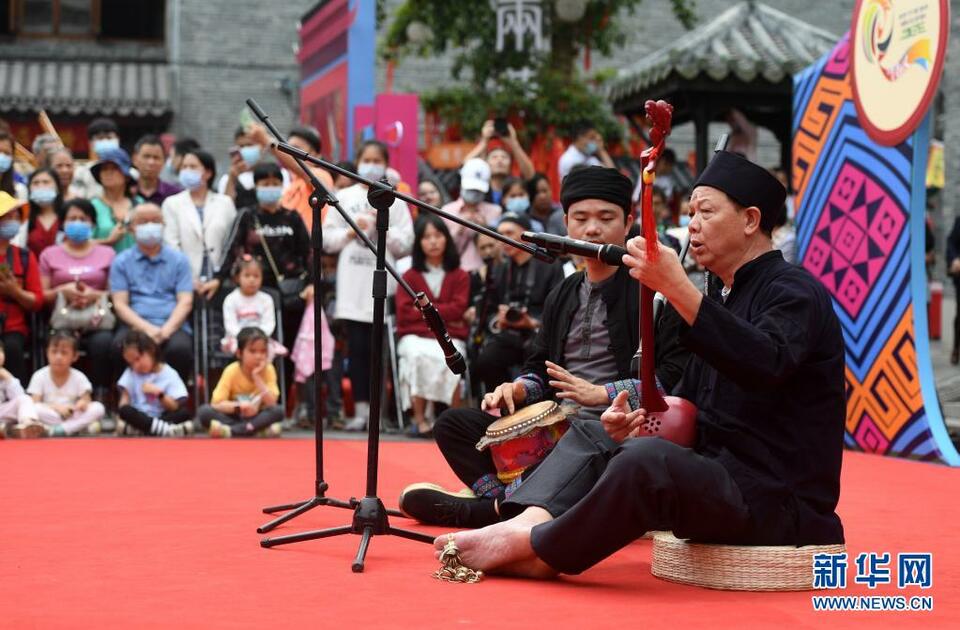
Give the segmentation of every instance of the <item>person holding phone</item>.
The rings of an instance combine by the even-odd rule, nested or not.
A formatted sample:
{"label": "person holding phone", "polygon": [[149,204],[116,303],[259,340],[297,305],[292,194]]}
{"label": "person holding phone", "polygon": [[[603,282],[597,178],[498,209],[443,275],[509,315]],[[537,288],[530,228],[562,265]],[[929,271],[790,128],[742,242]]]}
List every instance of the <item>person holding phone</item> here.
{"label": "person holding phone", "polygon": [[484,201],[500,205],[503,192],[503,184],[507,177],[511,175],[515,159],[520,176],[526,181],[535,175],[535,168],[529,156],[520,144],[515,128],[503,116],[485,121],[479,142],[464,158],[464,164],[474,158],[484,158],[490,167],[490,185]]}
{"label": "person holding phone", "polygon": [[[230,166],[227,173],[220,178],[217,185],[217,192],[232,198],[237,209],[257,207],[258,203],[253,171],[255,165],[263,160],[265,147],[262,135],[255,136],[252,127],[242,124],[235,130],[234,137],[235,145],[229,150]],[[282,187],[289,186],[289,174],[282,170]]]}
{"label": "person holding phone", "polygon": [[581,121],[573,126],[570,133],[571,143],[560,158],[558,165],[559,176],[561,180],[577,165],[616,167],[604,145],[604,140],[595,124],[589,121]]}

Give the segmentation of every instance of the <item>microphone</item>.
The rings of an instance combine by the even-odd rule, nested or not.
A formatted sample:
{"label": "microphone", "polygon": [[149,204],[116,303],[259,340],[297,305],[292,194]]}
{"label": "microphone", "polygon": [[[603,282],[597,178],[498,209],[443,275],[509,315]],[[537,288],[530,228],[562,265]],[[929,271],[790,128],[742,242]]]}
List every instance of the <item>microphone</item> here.
{"label": "microphone", "polygon": [[575,239],[545,233],[525,232],[520,236],[523,241],[529,242],[545,248],[551,253],[569,253],[598,260],[610,266],[622,266],[622,256],[627,253],[624,247],[610,244],[597,244]]}
{"label": "microphone", "polygon": [[440,345],[445,357],[448,368],[455,374],[462,375],[466,370],[466,363],[464,358],[454,346],[443,321],[435,307],[422,291],[416,294],[416,305],[432,333]]}

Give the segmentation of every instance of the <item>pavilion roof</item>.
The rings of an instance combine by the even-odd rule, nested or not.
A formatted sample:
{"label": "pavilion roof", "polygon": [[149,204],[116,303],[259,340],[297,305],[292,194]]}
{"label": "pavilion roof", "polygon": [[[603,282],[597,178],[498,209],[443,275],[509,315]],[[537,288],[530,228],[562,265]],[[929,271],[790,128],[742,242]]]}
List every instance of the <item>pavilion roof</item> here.
{"label": "pavilion roof", "polygon": [[732,78],[748,83],[759,81],[776,84],[809,65],[832,48],[838,40],[837,36],[758,2],[748,0],[732,6],[714,20],[690,32],[672,44],[637,62],[620,70],[607,89],[607,97],[615,105],[620,101],[631,100],[640,93],[649,93],[659,84],[678,77],[682,80],[697,81],[709,80],[720,82]]}

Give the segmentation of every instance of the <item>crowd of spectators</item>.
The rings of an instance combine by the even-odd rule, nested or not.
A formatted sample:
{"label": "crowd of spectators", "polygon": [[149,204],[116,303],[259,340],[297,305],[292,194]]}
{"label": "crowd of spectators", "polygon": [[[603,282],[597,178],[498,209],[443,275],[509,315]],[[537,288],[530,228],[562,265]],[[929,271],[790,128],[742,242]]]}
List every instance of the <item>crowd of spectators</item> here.
{"label": "crowd of spectators", "polygon": [[[372,288],[375,258],[336,210],[322,208],[323,282],[311,275],[312,184],[288,155],[277,151],[259,125],[237,128],[225,173],[197,142],[186,137],[168,146],[152,134],[136,139],[128,154],[115,121],[101,117],[88,125],[90,160],[80,164],[55,135],[39,135],[33,143],[33,163],[15,160],[15,140],[0,125],[0,436],[27,437],[97,433],[113,426],[120,432],[173,437],[203,431],[215,437],[278,435],[285,426],[311,424],[317,383],[323,388],[323,415],[330,427],[359,431],[367,426],[370,397],[370,345],[374,334]],[[409,297],[389,281],[396,339],[394,386],[413,435],[430,436],[433,419],[444,409],[512,378],[537,330],[548,291],[575,268],[576,261],[540,262],[527,253],[397,200],[390,206],[387,257],[416,291],[424,291],[437,307],[457,348],[469,359],[470,379],[462,381],[446,369],[443,355]],[[565,235],[565,216],[549,177],[536,171],[511,125],[499,130],[491,119],[459,170],[459,184],[448,190],[438,175],[423,167],[417,182],[400,182],[386,145],[373,139],[360,144],[353,161],[338,165],[369,179],[384,178],[454,216],[487,226],[514,240],[527,230]],[[654,201],[662,240],[679,249],[685,230],[685,190],[673,170],[677,160],[668,149],[660,163]],[[375,238],[375,215],[364,185],[311,166],[362,231]],[[571,143],[557,165],[560,177],[582,164],[616,167],[596,127],[585,122],[571,131]],[[320,136],[310,127],[299,127],[289,133],[289,144],[322,155]],[[212,349],[228,363],[218,376],[209,374],[197,355]],[[321,331],[314,330],[314,291],[322,291]],[[323,340],[322,365],[314,365],[313,343]],[[283,409],[284,392],[299,405]],[[786,252],[792,242],[787,231],[780,234]],[[212,395],[199,396],[209,378]]]}

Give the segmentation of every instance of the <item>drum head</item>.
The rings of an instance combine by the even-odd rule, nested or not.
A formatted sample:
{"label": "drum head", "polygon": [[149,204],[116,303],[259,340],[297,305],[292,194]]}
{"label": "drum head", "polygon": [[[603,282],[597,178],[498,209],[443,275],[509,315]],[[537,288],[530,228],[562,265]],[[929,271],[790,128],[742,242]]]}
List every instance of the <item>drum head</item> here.
{"label": "drum head", "polygon": [[515,431],[521,431],[524,427],[536,425],[539,421],[544,420],[560,406],[556,401],[541,401],[518,410],[514,413],[493,422],[486,430],[486,437],[491,438],[496,438]]}

